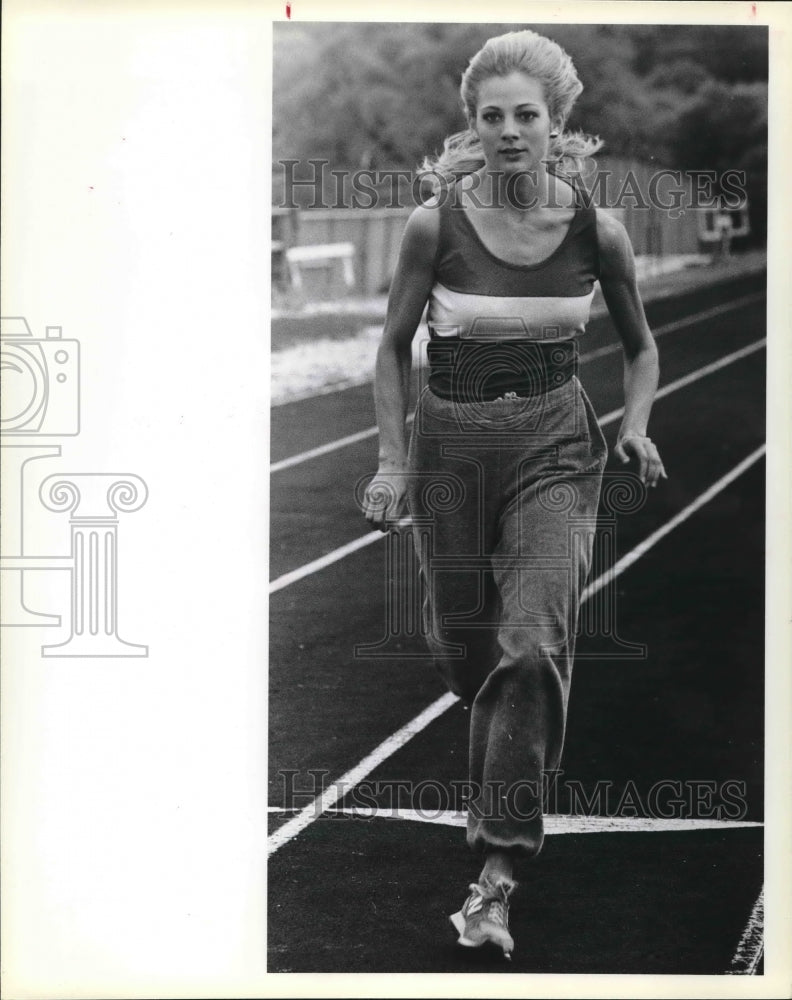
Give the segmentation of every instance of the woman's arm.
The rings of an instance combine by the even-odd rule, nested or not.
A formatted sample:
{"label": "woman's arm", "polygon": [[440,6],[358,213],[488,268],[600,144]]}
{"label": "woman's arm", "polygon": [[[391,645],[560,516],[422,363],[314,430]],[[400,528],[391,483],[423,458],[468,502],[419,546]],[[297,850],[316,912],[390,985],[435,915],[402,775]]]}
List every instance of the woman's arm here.
{"label": "woman's arm", "polygon": [[408,219],[390,292],[382,340],[377,354],[375,380],[375,402],[379,436],[379,469],[367,488],[364,500],[364,514],[372,527],[384,531],[398,518],[406,493],[406,477],[408,469],[406,423],[412,356],[412,342],[434,282],[434,259],[438,240],[439,214],[435,208],[420,205]]}
{"label": "woman's arm", "polygon": [[638,462],[641,481],[655,487],[659,478],[668,478],[654,443],[646,436],[649,417],[659,378],[659,370],[657,348],[646,319],[637,286],[633,250],[624,226],[616,219],[599,210],[597,214],[598,239],[600,252],[600,282],[604,298],[623,345],[625,410],[614,451],[623,462],[628,462],[632,455]]}

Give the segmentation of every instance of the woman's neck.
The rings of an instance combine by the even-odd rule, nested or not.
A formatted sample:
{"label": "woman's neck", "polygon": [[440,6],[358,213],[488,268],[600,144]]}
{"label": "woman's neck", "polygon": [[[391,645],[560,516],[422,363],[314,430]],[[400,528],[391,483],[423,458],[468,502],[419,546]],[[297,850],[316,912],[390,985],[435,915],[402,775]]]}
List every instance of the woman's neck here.
{"label": "woman's neck", "polygon": [[511,214],[522,215],[526,212],[558,204],[557,184],[554,177],[547,169],[543,162],[538,167],[529,171],[507,175],[497,171],[491,171],[484,167],[479,171],[479,189],[483,196],[479,199],[493,207],[501,208]]}

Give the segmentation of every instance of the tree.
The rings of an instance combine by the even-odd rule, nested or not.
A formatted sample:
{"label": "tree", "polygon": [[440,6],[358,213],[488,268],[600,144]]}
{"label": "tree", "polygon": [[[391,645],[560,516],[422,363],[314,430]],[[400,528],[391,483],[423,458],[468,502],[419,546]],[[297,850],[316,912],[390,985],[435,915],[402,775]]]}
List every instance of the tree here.
{"label": "tree", "polygon": [[556,40],[572,57],[585,87],[571,115],[569,126],[602,136],[606,153],[684,169],[747,170],[749,198],[760,206],[766,195],[767,91],[767,30],[763,27],[695,25],[534,25],[381,23],[346,23],[280,24],[275,26],[273,159],[324,158],[336,169],[415,169],[426,154],[439,151],[446,136],[465,127],[458,90],[460,77],[470,59],[488,37],[528,26]]}

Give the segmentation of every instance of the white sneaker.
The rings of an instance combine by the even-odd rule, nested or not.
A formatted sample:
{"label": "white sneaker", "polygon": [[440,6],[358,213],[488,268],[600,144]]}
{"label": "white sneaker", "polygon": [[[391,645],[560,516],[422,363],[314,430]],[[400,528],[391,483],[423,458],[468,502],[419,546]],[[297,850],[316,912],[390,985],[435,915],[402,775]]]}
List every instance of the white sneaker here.
{"label": "white sneaker", "polygon": [[503,878],[496,885],[490,882],[470,884],[470,894],[460,911],[451,915],[450,919],[459,935],[458,943],[465,947],[480,947],[485,944],[492,944],[502,949],[505,958],[510,959],[514,946],[508,925],[509,897],[516,886],[515,882]]}

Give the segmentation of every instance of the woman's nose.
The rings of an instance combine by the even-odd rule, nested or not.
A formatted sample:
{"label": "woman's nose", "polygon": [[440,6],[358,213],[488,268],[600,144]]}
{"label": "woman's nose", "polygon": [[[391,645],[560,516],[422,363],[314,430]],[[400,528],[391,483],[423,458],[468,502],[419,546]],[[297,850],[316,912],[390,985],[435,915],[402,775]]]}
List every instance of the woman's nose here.
{"label": "woman's nose", "polygon": [[503,120],[502,129],[501,133],[503,138],[515,136],[519,133],[518,132],[516,121],[512,116],[505,116]]}

